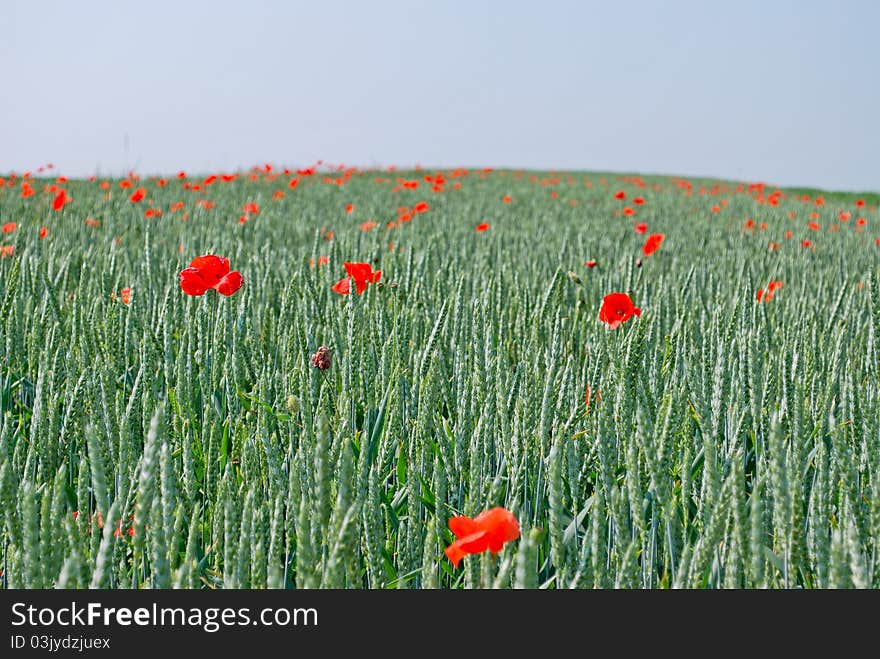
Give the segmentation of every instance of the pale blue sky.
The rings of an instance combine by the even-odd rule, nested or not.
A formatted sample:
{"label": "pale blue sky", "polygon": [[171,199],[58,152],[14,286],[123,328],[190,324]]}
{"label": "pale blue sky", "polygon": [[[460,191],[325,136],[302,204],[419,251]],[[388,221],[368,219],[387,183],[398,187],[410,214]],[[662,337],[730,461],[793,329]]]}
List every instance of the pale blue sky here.
{"label": "pale blue sky", "polygon": [[317,159],[361,165],[480,166],[617,170],[717,176],[844,189],[880,190],[880,38],[880,1],[817,2],[551,1],[252,2],[122,1],[43,2],[3,0],[0,11],[0,171],[23,170],[51,160],[69,176],[137,168],[143,172],[228,170],[257,163],[308,164]]}

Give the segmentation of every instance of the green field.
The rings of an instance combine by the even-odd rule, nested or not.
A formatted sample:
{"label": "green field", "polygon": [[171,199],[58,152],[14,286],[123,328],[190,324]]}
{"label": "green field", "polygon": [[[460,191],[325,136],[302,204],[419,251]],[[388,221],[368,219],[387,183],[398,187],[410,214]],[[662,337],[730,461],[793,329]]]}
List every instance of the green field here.
{"label": "green field", "polygon": [[[31,179],[24,197],[21,177],[3,175],[0,208],[0,528],[2,587],[199,588],[613,588],[880,588],[880,255],[877,195],[805,192],[718,182],[607,174],[465,171],[287,173],[263,170],[205,184],[204,178],[122,181]],[[520,523],[521,535],[501,550],[465,556],[457,570],[443,552],[453,541],[449,517],[476,514],[499,505],[509,509]],[[232,296],[183,294],[177,274],[204,253],[227,257],[245,282]],[[347,262],[368,262],[383,275],[361,295],[333,292]],[[642,312],[613,330],[597,319],[604,295],[627,292]],[[641,247],[651,232],[666,235],[659,251],[645,257]],[[310,359],[322,344],[330,348],[331,366],[322,372]],[[53,211],[60,186],[70,202]]]}

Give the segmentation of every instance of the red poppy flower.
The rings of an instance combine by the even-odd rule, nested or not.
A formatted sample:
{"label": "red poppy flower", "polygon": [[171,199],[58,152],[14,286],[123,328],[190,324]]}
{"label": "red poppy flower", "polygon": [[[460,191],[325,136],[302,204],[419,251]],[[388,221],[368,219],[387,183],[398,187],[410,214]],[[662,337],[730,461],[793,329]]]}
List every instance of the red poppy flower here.
{"label": "red poppy flower", "polygon": [[189,267],[180,272],[179,276],[181,288],[186,295],[201,296],[209,289],[213,289],[225,296],[230,296],[242,287],[244,281],[242,275],[236,271],[230,271],[230,264],[228,259],[212,255],[206,255],[194,258]]}
{"label": "red poppy flower", "polygon": [[247,214],[254,215],[259,214],[259,207],[257,203],[253,202],[250,202],[243,205],[243,212]]}
{"label": "red poppy flower", "polygon": [[70,199],[67,194],[65,190],[61,189],[63,190],[59,190],[53,200],[52,206],[54,211],[60,211],[63,209],[64,205],[70,202]]}
{"label": "red poppy flower", "polygon": [[147,191],[143,188],[138,188],[129,198],[132,203],[138,203],[144,199]]}
{"label": "red poppy flower", "polygon": [[812,246],[812,244],[810,240],[806,239],[802,241],[802,245],[804,248],[808,248]]}
{"label": "red poppy flower", "polygon": [[476,226],[476,231],[479,232],[484,232],[490,229],[491,225],[488,223],[481,223]]}
{"label": "red poppy flower", "polygon": [[637,234],[644,234],[646,233],[648,228],[648,224],[643,222],[635,225],[635,230]]}
{"label": "red poppy flower", "polygon": [[633,203],[637,205],[641,205],[645,203],[645,199],[642,197],[637,197],[633,199]]}
{"label": "red poppy flower", "polygon": [[121,299],[124,304],[128,305],[131,300],[131,288],[121,288]]}
{"label": "red poppy flower", "polygon": [[345,262],[344,267],[349,276],[336,283],[332,288],[333,291],[344,295],[350,293],[350,284],[352,279],[354,281],[357,294],[360,295],[365,291],[370,283],[376,283],[380,280],[382,271],[373,271],[369,263],[359,263]]}
{"label": "red poppy flower", "polygon": [[652,254],[658,250],[664,240],[665,235],[661,233],[650,234],[642,248],[643,253],[647,256]]}
{"label": "red poppy flower", "polygon": [[630,207],[626,206],[622,211],[625,216],[634,216],[636,213],[634,209]]}
{"label": "red poppy flower", "polygon": [[619,325],[628,320],[633,316],[640,316],[642,310],[638,307],[635,307],[629,295],[615,292],[605,296],[598,316],[599,320],[608,324],[611,329],[616,329]]}
{"label": "red poppy flower", "polygon": [[474,519],[464,516],[457,516],[449,519],[449,527],[458,539],[445,550],[446,555],[456,568],[465,556],[484,552],[488,550],[494,553],[500,552],[506,542],[516,540],[520,535],[520,527],[518,522],[511,512],[502,507],[496,507],[481,513]]}
{"label": "red poppy flower", "polygon": [[584,265],[589,268],[591,269],[595,267],[597,265],[597,261],[595,260],[590,260],[586,262],[585,261]]}
{"label": "red poppy flower", "polygon": [[507,195],[502,198],[503,203],[508,204],[512,202],[512,197],[509,195]]}
{"label": "red poppy flower", "polygon": [[811,230],[815,231],[819,231],[820,229],[820,225],[816,222],[809,222],[807,227]]}
{"label": "red poppy flower", "polygon": [[424,201],[420,201],[414,205],[413,210],[414,213],[419,214],[429,211],[429,204]]}
{"label": "red poppy flower", "polygon": [[2,234],[8,234],[14,232],[18,225],[14,222],[8,222],[2,226]]}
{"label": "red poppy flower", "polygon": [[351,213],[352,213],[354,209],[354,205],[352,204],[347,204],[345,208],[346,213],[350,214]]}
{"label": "red poppy flower", "polygon": [[42,226],[39,231],[39,237],[42,239],[46,238],[47,234],[48,236],[48,231],[47,227],[43,226]]}
{"label": "red poppy flower", "polygon": [[614,198],[618,200],[622,200],[626,199],[626,195],[625,191],[621,190],[617,192],[616,192],[614,196]]}

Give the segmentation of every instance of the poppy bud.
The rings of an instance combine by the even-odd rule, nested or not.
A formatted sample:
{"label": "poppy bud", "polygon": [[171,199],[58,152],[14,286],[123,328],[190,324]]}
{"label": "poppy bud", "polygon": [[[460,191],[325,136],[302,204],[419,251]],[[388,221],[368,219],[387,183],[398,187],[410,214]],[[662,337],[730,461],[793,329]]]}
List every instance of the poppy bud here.
{"label": "poppy bud", "polygon": [[638,258],[636,261],[636,267],[640,267],[639,268],[642,266],[642,262],[641,258]]}
{"label": "poppy bud", "polygon": [[311,362],[314,367],[322,371],[327,370],[331,365],[331,356],[329,347],[325,346],[320,346],[316,352],[311,357]]}

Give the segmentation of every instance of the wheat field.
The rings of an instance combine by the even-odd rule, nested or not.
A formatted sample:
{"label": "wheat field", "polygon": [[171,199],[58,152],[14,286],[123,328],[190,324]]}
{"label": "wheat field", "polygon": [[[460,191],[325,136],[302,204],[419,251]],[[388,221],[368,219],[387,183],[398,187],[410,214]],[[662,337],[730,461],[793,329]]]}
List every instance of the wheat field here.
{"label": "wheat field", "polygon": [[[9,588],[858,588],[880,587],[880,231],[876,194],[837,194],[707,180],[594,173],[469,170],[372,171],[332,168],[285,170],[265,166],[237,174],[72,180],[50,176],[3,175],[0,195],[0,523],[2,586]],[[522,532],[499,551],[467,554],[457,569],[443,551],[455,540],[448,520],[497,507],[511,511]],[[231,294],[187,295],[178,274],[207,253],[225,257],[244,283]],[[640,312],[614,327],[598,318],[605,295],[625,292]],[[338,293],[346,262],[367,263],[382,275],[358,292]],[[657,251],[644,253],[651,234],[664,235]]]}

